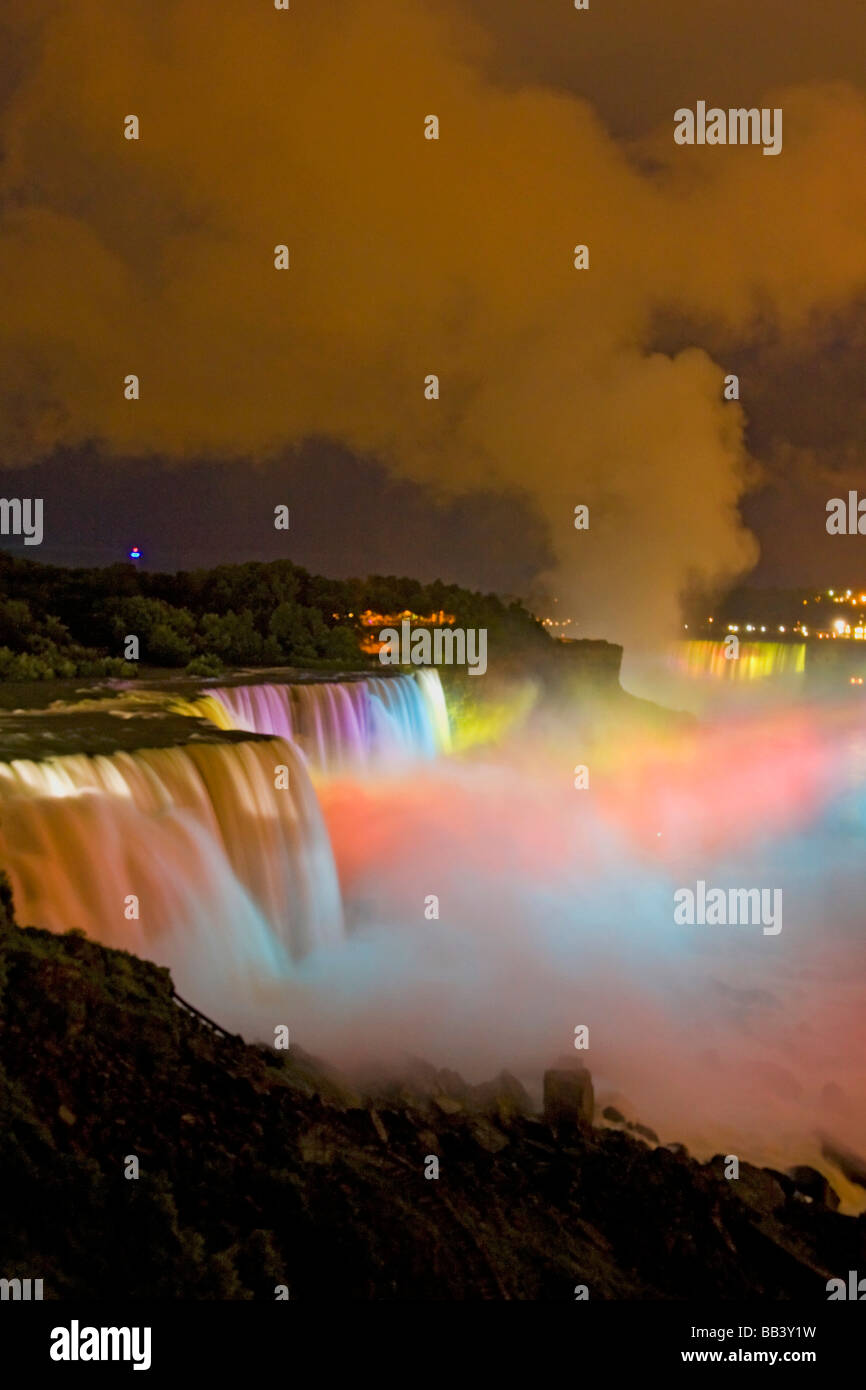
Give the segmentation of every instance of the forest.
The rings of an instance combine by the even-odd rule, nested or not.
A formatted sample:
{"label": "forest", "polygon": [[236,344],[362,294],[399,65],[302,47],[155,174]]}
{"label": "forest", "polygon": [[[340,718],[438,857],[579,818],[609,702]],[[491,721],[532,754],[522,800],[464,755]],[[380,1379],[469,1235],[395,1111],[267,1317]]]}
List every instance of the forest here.
{"label": "forest", "polygon": [[[458,626],[483,629],[510,649],[551,645],[543,626],[520,604],[436,581],[426,585],[412,578],[374,575],[363,579],[334,580],[314,575],[287,560],[245,563],[171,574],[145,571],[130,563],[95,569],[66,569],[0,553],[0,680],[34,680],[83,676],[133,675],[143,667],[174,668],[199,676],[218,675],[225,667],[291,666],[361,669],[378,665],[376,658],[359,650],[365,631],[360,615],[367,611],[392,615],[408,611],[422,617],[443,611],[453,615]],[[132,634],[139,639],[140,662],[124,660],[125,639]]]}

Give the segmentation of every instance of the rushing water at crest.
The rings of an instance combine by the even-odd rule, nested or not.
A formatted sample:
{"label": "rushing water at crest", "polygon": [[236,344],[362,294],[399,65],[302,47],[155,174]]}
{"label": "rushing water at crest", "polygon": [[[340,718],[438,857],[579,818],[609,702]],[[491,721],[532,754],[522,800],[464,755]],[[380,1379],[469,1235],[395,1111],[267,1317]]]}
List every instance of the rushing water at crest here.
{"label": "rushing water at crest", "polygon": [[190,707],[221,727],[273,735],[292,740],[303,750],[314,770],[326,774],[367,769],[383,772],[396,770],[414,759],[431,759],[449,746],[448,716],[438,672],[423,669],[414,676],[372,677],[357,681],[296,684],[256,684],[212,689]]}

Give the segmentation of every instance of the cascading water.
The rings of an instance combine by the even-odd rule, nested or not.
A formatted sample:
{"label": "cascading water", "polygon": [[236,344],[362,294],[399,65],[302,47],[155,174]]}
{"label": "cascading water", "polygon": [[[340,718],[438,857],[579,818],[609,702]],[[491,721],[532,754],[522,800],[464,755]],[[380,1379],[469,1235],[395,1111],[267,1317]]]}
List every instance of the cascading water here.
{"label": "cascading water", "polygon": [[292,740],[303,750],[314,770],[325,775],[371,767],[387,772],[416,759],[429,759],[449,747],[450,736],[447,710],[438,672],[424,669],[412,675],[366,678],[358,681],[302,684],[259,684],[217,688],[185,708],[191,713],[202,714],[223,729],[243,730]]}
{"label": "cascading water", "polygon": [[93,938],[171,966],[181,991],[206,1001],[227,978],[237,987],[244,978],[290,973],[293,961],[343,935],[341,904],[331,847],[304,759],[283,739],[193,745],[100,756],[75,755],[0,763],[0,839],[3,863],[10,876],[19,921],[61,931],[80,926]]}
{"label": "cascading water", "polygon": [[78,926],[90,937],[169,966],[181,992],[201,1005],[224,1009],[226,999],[266,979],[289,976],[304,955],[343,940],[344,928],[340,891],[330,842],[310,774],[399,769],[449,747],[448,715],[438,673],[427,672],[330,684],[225,686],[191,702],[156,695],[149,703],[177,713],[204,716],[221,728],[254,735],[234,741],[191,741],[178,746],[0,762],[0,860],[10,876],[19,921],[60,931]]}
{"label": "cascading water", "polygon": [[770,678],[802,676],[805,670],[806,645],[801,642],[784,643],[777,641],[740,641],[738,657],[734,660],[727,654],[725,641],[694,640],[678,644],[674,658],[676,668],[690,677],[721,679],[748,682]]}
{"label": "cascading water", "polygon": [[805,642],[757,641],[728,634],[727,640],[692,640],[673,643],[667,650],[626,652],[620,678],[625,691],[668,707],[707,716],[737,707],[748,708],[782,699],[800,699],[806,691],[807,648]]}

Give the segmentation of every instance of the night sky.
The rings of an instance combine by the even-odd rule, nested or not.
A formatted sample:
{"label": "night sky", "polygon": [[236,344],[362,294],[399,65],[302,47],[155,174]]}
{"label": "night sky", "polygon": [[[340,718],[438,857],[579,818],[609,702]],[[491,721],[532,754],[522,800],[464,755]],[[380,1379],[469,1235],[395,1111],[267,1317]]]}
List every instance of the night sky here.
{"label": "night sky", "polygon": [[[0,34],[0,233],[0,451],[5,495],[45,498],[45,542],[39,549],[3,542],[33,559],[107,565],[141,544],[149,567],[172,568],[285,555],[321,573],[404,572],[512,594],[557,593],[590,635],[621,636],[671,623],[682,587],[751,578],[760,584],[864,584],[863,538],[826,536],[825,501],[861,485],[866,388],[866,21],[860,0],[736,0],[715,8],[684,0],[595,0],[579,14],[563,0],[292,0],[291,11],[208,0],[82,0],[61,16],[49,0],[6,1]],[[784,151],[773,159],[752,148],[681,148],[672,142],[673,111],[697,103],[784,108]],[[591,506],[591,532],[576,537],[570,517],[580,501]],[[740,403],[722,402],[724,373],[740,375]],[[272,530],[276,504],[292,508],[289,533]],[[140,374],[141,400],[123,400],[123,377]],[[590,245],[590,270],[574,271],[572,247]],[[441,399],[423,399],[426,373],[440,375]],[[275,244],[290,246],[290,270],[273,269]],[[123,139],[123,118],[138,113],[140,140]],[[440,140],[422,138],[427,113],[440,116]]]}

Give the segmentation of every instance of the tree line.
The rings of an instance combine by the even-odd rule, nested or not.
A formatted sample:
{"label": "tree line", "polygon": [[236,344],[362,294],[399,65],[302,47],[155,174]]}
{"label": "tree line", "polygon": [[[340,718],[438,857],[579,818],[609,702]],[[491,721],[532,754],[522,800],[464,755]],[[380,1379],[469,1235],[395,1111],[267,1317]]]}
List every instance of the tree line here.
{"label": "tree line", "polygon": [[361,579],[334,580],[314,575],[286,560],[227,565],[205,570],[156,573],[124,563],[97,569],[56,567],[0,553],[0,680],[33,680],[63,677],[135,674],[139,663],[124,660],[125,638],[138,636],[141,665],[184,670],[195,675],[217,674],[226,667],[286,665],[361,669],[376,662],[359,649],[362,636],[371,632],[359,620],[365,610],[391,615],[408,610],[424,617],[441,610],[454,615],[457,626],[482,627],[511,648],[550,644],[543,627],[519,604],[437,581],[425,585],[412,578],[374,575]]}

